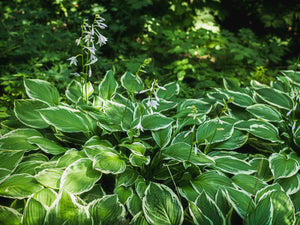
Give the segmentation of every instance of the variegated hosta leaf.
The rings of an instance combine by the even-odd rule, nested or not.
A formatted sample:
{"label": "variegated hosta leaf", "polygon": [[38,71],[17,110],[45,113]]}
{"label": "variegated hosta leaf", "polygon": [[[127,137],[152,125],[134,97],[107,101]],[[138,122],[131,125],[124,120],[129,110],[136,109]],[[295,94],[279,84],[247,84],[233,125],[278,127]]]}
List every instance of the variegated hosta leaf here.
{"label": "variegated hosta leaf", "polygon": [[248,225],[272,225],[273,210],[273,206],[270,201],[271,200],[266,198],[258,202],[257,206],[252,211],[248,213],[245,220],[245,224]]}
{"label": "variegated hosta leaf", "polygon": [[205,217],[209,219],[212,223],[212,224],[216,224],[225,225],[226,223],[225,219],[222,213],[216,204],[213,199],[212,199],[207,195],[205,191],[203,191],[199,196],[196,201],[196,204]]}
{"label": "variegated hosta leaf", "polygon": [[270,122],[278,122],[282,121],[281,114],[274,108],[268,105],[264,104],[255,104],[246,108],[246,110],[255,116],[260,119],[266,120]]}
{"label": "variegated hosta leaf", "polygon": [[215,163],[214,167],[226,173],[237,174],[251,174],[255,172],[256,170],[247,162],[243,160],[230,156],[223,156],[219,157],[214,157]]}
{"label": "variegated hosta leaf", "polygon": [[248,135],[241,131],[236,129],[235,128],[232,135],[228,140],[218,143],[217,143],[212,147],[215,149],[233,150],[240,148],[246,143],[248,139]]}
{"label": "variegated hosta leaf", "polygon": [[46,207],[50,207],[54,201],[55,201],[57,197],[57,193],[53,190],[48,188],[44,188],[34,194],[33,197],[33,198],[41,203]]}
{"label": "variegated hosta leaf", "polygon": [[63,173],[61,179],[60,185],[60,189],[64,189],[73,194],[79,194],[87,191],[91,189],[94,185],[101,177],[102,173],[98,171],[93,168],[93,161],[89,159],[83,158],[76,161],[67,167]]}
{"label": "variegated hosta leaf", "polygon": [[253,105],[254,102],[252,98],[247,94],[239,92],[229,90],[225,91],[225,90],[218,89],[218,91],[219,91],[227,96],[227,98],[233,98],[233,99],[232,103],[240,107],[245,107],[243,108]]}
{"label": "variegated hosta leaf", "polygon": [[22,159],[24,152],[22,151],[7,151],[1,150],[0,153],[0,168],[4,168],[8,170],[13,170]]}
{"label": "variegated hosta leaf", "polygon": [[274,184],[266,186],[265,187],[261,189],[256,192],[256,196],[255,197],[256,201],[260,201],[264,195],[273,191],[283,191],[283,189],[278,183],[274,183]]}
{"label": "variegated hosta leaf", "polygon": [[186,143],[180,142],[178,142],[162,150],[163,155],[167,158],[174,159],[182,162],[187,161],[188,161],[196,165],[206,165],[213,164],[214,160],[208,156],[207,156],[199,151],[195,155],[194,147]]}
{"label": "variegated hosta leaf", "polygon": [[210,172],[205,172],[200,175],[191,181],[192,186],[200,193],[204,190],[212,199],[214,199],[216,194],[220,188],[229,187],[233,187],[232,181],[227,177],[223,175],[218,174],[216,171],[208,171]]}
{"label": "variegated hosta leaf", "polygon": [[242,219],[244,219],[247,213],[252,211],[255,207],[255,206],[250,196],[246,192],[232,188],[231,189],[230,187],[225,189],[225,192],[227,196],[228,200],[232,206]]}
{"label": "variegated hosta leaf", "polygon": [[17,175],[12,175],[4,180],[0,185],[0,196],[8,197],[13,198],[18,198],[20,199],[25,198],[38,191],[43,187],[37,182],[33,176],[26,174],[15,174]]}
{"label": "variegated hosta leaf", "polygon": [[98,89],[99,89],[99,96],[104,99],[107,100],[111,100],[112,96],[114,95],[116,90],[118,86],[118,84],[115,79],[114,76],[113,72],[114,71],[110,70],[108,71],[107,71],[105,76],[101,82]]}
{"label": "variegated hosta leaf", "polygon": [[205,224],[208,225],[213,225],[213,223],[208,217],[204,215],[202,211],[194,202],[190,201],[189,202],[189,211],[193,219],[194,224],[199,225]]}
{"label": "variegated hosta leaf", "polygon": [[155,131],[152,132],[152,136],[155,141],[160,148],[163,148],[167,146],[170,141],[172,132],[172,126],[170,125],[164,129],[159,130]]}
{"label": "variegated hosta leaf", "polygon": [[133,192],[131,196],[129,197],[127,202],[126,203],[128,210],[132,216],[134,216],[140,212],[142,211],[142,201],[140,197],[139,197],[137,193]]}
{"label": "variegated hosta leaf", "polygon": [[16,116],[21,122],[27,126],[34,128],[40,129],[48,127],[49,125],[44,121],[39,112],[40,109],[46,108],[50,107],[47,104],[38,100],[28,99],[24,100],[16,100],[14,103],[14,111]]}
{"label": "variegated hosta leaf", "polygon": [[26,139],[30,144],[34,144],[38,146],[40,149],[49,154],[55,155],[63,153],[67,151],[67,149],[66,149],[60,145],[55,142],[43,137],[39,136],[33,136]]}
{"label": "variegated hosta leaf", "polygon": [[38,225],[42,225],[44,224],[44,220],[47,212],[44,206],[38,201],[33,198],[30,198],[27,202],[25,206],[22,221],[22,225],[31,225],[33,224]]}
{"label": "variegated hosta leaf", "polygon": [[75,103],[79,102],[78,101],[82,96],[82,85],[80,84],[81,83],[75,80],[72,80],[67,87],[66,91],[65,92],[66,97],[72,102]]}
{"label": "variegated hosta leaf", "polygon": [[0,205],[0,224],[5,225],[19,225],[21,221],[22,214],[21,214],[16,210],[15,209]]}
{"label": "variegated hosta leaf", "polygon": [[101,198],[102,199],[97,199],[92,202],[88,205],[88,209],[93,219],[95,225],[96,224],[109,225],[116,224],[121,221],[125,216],[125,212],[126,212],[125,208],[119,201],[117,195],[106,195]]}
{"label": "variegated hosta leaf", "polygon": [[58,107],[53,107],[45,109],[40,110],[40,112],[44,120],[49,124],[53,126],[59,130],[65,132],[81,132],[86,133],[93,132],[96,127],[96,123],[91,117],[86,114],[81,112],[81,111],[73,109],[64,106],[60,106]]}
{"label": "variegated hosta leaf", "polygon": [[129,92],[133,92],[133,93],[142,91],[144,89],[144,85],[143,82],[139,76],[128,72],[126,72],[122,75],[121,80],[121,85]]}
{"label": "variegated hosta leaf", "polygon": [[147,188],[143,200],[143,205],[142,203],[144,213],[147,220],[149,224],[157,225],[155,224],[167,225],[176,224],[180,225],[183,221],[183,216],[184,214],[182,206],[178,198],[174,192],[168,187],[164,185],[151,182]]}
{"label": "variegated hosta leaf", "polygon": [[17,129],[3,135],[0,139],[0,150],[24,150],[22,151],[36,150],[38,147],[29,143],[28,144],[27,138],[34,136],[41,136],[41,135],[37,130],[24,128],[25,129]]}
{"label": "variegated hosta leaf", "polygon": [[282,154],[277,153],[273,153],[269,158],[270,167],[275,179],[281,178],[290,177],[294,175],[299,172],[300,167],[299,163],[294,159],[290,158],[289,157]]}
{"label": "variegated hosta leaf", "polygon": [[258,191],[268,185],[267,184],[267,183],[257,178],[256,176],[247,174],[237,174],[231,178],[234,183],[245,191],[249,193],[247,194],[254,194]]}
{"label": "variegated hosta leaf", "polygon": [[145,217],[142,211],[140,212],[134,216],[130,222],[131,225],[149,225],[149,224],[145,218]]}
{"label": "variegated hosta leaf", "polygon": [[287,178],[281,178],[276,181],[282,186],[287,195],[291,195],[297,193],[300,189],[300,175],[299,173]]}
{"label": "variegated hosta leaf", "polygon": [[84,84],[82,88],[82,92],[83,98],[86,100],[87,99],[93,94],[94,90],[94,89],[91,82],[88,82]]}
{"label": "variegated hosta leaf", "polygon": [[210,120],[205,122],[198,127],[196,135],[197,142],[201,144],[205,144],[207,142],[211,144],[222,142],[227,140],[232,136],[234,129],[233,125],[223,122],[217,121],[219,120],[213,119],[215,120]]}
{"label": "variegated hosta leaf", "polygon": [[58,159],[57,166],[59,168],[63,168],[67,167],[71,164],[73,163],[79,159],[83,158],[87,158],[87,156],[85,152],[83,151],[79,151],[75,149],[70,149],[62,156]]}
{"label": "variegated hosta leaf", "polygon": [[295,219],[295,210],[292,202],[290,198],[282,191],[274,191],[265,195],[262,199],[262,200],[266,198],[269,201],[271,201],[273,212],[272,221],[272,225],[288,225],[293,224],[293,223]]}
{"label": "variegated hosta leaf", "polygon": [[143,165],[147,165],[149,164],[151,159],[150,160],[150,156],[142,156],[131,153],[129,157],[129,161],[131,164],[132,165],[138,167],[142,167]]}
{"label": "variegated hosta leaf", "polygon": [[126,203],[128,199],[133,193],[133,189],[130,187],[121,186],[117,186],[114,190],[114,193],[118,195],[118,198],[121,203],[124,204]]}
{"label": "variegated hosta leaf", "polygon": [[143,156],[145,154],[146,150],[146,149],[145,145],[139,142],[134,142],[130,144],[119,144],[120,147],[124,147],[128,149],[133,153],[137,155]]}
{"label": "variegated hosta leaf", "polygon": [[52,205],[50,209],[48,211],[46,216],[44,225],[62,224],[75,225],[88,225],[92,224],[92,220],[89,212],[88,211],[87,207],[81,205],[76,197],[70,193],[62,189],[60,193],[58,195],[55,201]]}
{"label": "variegated hosta leaf", "polygon": [[58,168],[52,168],[50,169],[46,169],[41,171],[37,174],[35,175],[35,179],[41,184],[44,186],[49,187],[55,189],[59,189],[61,177],[64,171],[62,169]]}
{"label": "variegated hosta leaf", "polygon": [[141,122],[141,124],[144,130],[151,130],[155,131],[166,128],[174,122],[173,118],[167,117],[159,113],[154,113],[152,114],[143,116]]}
{"label": "variegated hosta leaf", "polygon": [[158,97],[162,99],[167,99],[165,100],[169,99],[175,95],[178,95],[179,93],[180,88],[177,82],[172,82],[170,83],[169,83],[165,85],[164,86],[165,89],[158,89],[157,94]]}
{"label": "variegated hosta leaf", "polygon": [[252,119],[251,120],[245,121],[241,121],[235,124],[235,126],[237,129],[244,130],[250,133],[255,136],[272,142],[283,143],[283,140],[279,137],[279,133],[277,128],[272,124],[268,122],[260,120]]}
{"label": "variegated hosta leaf", "polygon": [[251,160],[250,163],[255,170],[256,168],[258,178],[263,180],[267,182],[273,179],[273,175],[271,171],[269,166],[269,162],[267,158],[255,158]]}
{"label": "variegated hosta leaf", "polygon": [[58,105],[60,96],[58,90],[52,85],[48,82],[43,80],[37,79],[24,79],[24,84],[27,95],[32,99],[37,99],[46,103],[51,106]]}
{"label": "variegated hosta leaf", "polygon": [[103,172],[101,173],[110,174],[108,173],[115,174],[123,173],[126,168],[126,164],[124,160],[122,159],[121,158],[119,154],[114,153],[110,151],[102,151],[102,152],[95,156],[93,165],[94,169]]}
{"label": "variegated hosta leaf", "polygon": [[279,91],[273,88],[263,88],[256,90],[256,92],[260,98],[264,100],[265,102],[270,104],[276,107],[284,109],[289,110],[293,108],[293,101],[286,93],[282,92]]}
{"label": "variegated hosta leaf", "polygon": [[127,166],[124,172],[123,173],[117,174],[116,179],[116,186],[122,186],[120,185],[127,187],[133,185],[137,179],[139,174],[138,173],[137,171],[128,166]]}

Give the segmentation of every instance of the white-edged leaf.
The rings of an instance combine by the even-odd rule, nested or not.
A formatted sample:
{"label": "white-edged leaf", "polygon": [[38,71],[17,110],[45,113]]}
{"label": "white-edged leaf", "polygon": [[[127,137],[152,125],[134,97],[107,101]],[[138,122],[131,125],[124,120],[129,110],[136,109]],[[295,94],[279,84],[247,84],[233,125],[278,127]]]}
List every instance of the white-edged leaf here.
{"label": "white-edged leaf", "polygon": [[63,153],[67,151],[67,149],[66,149],[60,145],[55,142],[43,137],[39,136],[33,136],[26,139],[30,144],[34,144],[38,146],[40,149],[49,154],[55,155]]}
{"label": "white-edged leaf", "polygon": [[76,161],[67,167],[63,173],[61,179],[60,185],[60,189],[64,189],[73,194],[79,194],[87,191],[91,189],[94,185],[101,177],[101,173],[93,168],[93,161],[89,159],[83,158]]}
{"label": "white-edged leaf", "polygon": [[65,92],[66,97],[71,101],[71,102],[76,103],[82,98],[82,86],[79,81],[73,80],[68,84],[66,91]]}
{"label": "white-edged leaf", "polygon": [[155,141],[160,148],[163,148],[167,146],[170,141],[172,132],[172,126],[170,125],[164,129],[159,130],[155,131],[152,132],[152,136]]}
{"label": "white-edged leaf", "polygon": [[41,171],[37,174],[35,175],[35,179],[41,184],[44,186],[49,187],[54,189],[58,189],[60,185],[60,180],[62,175],[64,171],[62,169],[58,168],[52,168],[50,169],[46,169]]}
{"label": "white-edged leaf", "polygon": [[291,195],[297,193],[300,189],[300,175],[299,173],[287,178],[281,178],[276,181],[282,186],[287,195]]}
{"label": "white-edged leaf", "polygon": [[255,104],[246,108],[246,110],[258,118],[266,120],[272,122],[278,122],[282,121],[281,114],[274,108],[268,105],[264,104]]}
{"label": "white-edged leaf", "polygon": [[144,89],[144,85],[143,82],[139,76],[128,72],[126,72],[122,75],[121,80],[121,85],[129,92],[139,92],[143,90]]}
{"label": "white-edged leaf", "polygon": [[46,210],[44,206],[40,202],[33,198],[30,198],[27,202],[25,206],[22,221],[22,225],[43,225],[47,210],[46,212]]}
{"label": "white-edged leaf", "polygon": [[114,74],[112,70],[108,70],[110,71],[107,71],[105,76],[103,80],[101,82],[99,86],[99,96],[103,99],[107,100],[111,100],[111,99],[115,93],[116,89],[118,88],[118,84],[114,77]]}
{"label": "white-edged leaf", "polygon": [[173,119],[165,116],[159,113],[154,113],[152,114],[143,116],[141,121],[142,127],[146,130],[151,130],[156,131],[162,129],[164,129],[171,125],[174,121]]}
{"label": "white-edged leaf", "polygon": [[21,214],[15,209],[9,207],[3,206],[0,205],[0,224],[5,225],[20,225],[22,214]]}
{"label": "white-edged leaf", "polygon": [[248,139],[248,135],[241,131],[236,129],[234,129],[234,130],[231,137],[227,140],[219,143],[217,143],[212,147],[215,149],[233,150],[237,149],[241,147],[246,143]]}
{"label": "white-edged leaf", "polygon": [[247,174],[237,174],[231,178],[234,183],[239,187],[250,194],[254,194],[259,190],[267,186],[267,183],[257,178],[256,176]]}
{"label": "white-edged leaf", "polygon": [[23,100],[24,99],[20,100],[16,100],[14,103],[14,112],[16,116],[21,122],[27,126],[34,128],[40,129],[48,127],[49,125],[44,121],[39,112],[40,109],[46,108],[50,107],[47,104],[41,101],[33,99],[29,99]]}
{"label": "white-edged leaf", "polygon": [[299,164],[295,159],[289,158],[286,156],[282,154],[277,153],[273,153],[269,158],[270,168],[274,176],[274,179],[290,177],[294,175],[298,172],[300,168]]}
{"label": "white-edged leaf", "polygon": [[214,167],[224,172],[232,174],[251,174],[255,172],[256,170],[247,162],[243,160],[230,156],[222,156],[218,157],[214,157],[215,164]]}
{"label": "white-edged leaf", "polygon": [[124,172],[126,168],[126,164],[125,162],[119,155],[114,153],[110,151],[102,151],[102,152],[95,156],[93,166],[93,168],[106,174],[118,174]]}
{"label": "white-edged leaf", "polygon": [[184,218],[183,217],[184,214],[182,206],[178,198],[174,192],[168,187],[162,184],[158,184],[156,183],[150,182],[145,192],[145,196],[144,196],[142,205],[145,216],[148,223],[154,225],[158,224],[165,225],[178,224],[182,224]]}
{"label": "white-edged leaf", "polygon": [[202,213],[202,211],[194,202],[190,201],[189,202],[189,211],[193,219],[194,224],[199,225],[205,224],[206,225],[213,225],[213,222],[206,216]]}
{"label": "white-edged leaf", "polygon": [[43,80],[37,79],[24,79],[24,84],[27,95],[32,99],[37,99],[41,101],[46,103],[51,106],[58,105],[60,96],[59,97],[59,93],[56,88],[48,82]]}

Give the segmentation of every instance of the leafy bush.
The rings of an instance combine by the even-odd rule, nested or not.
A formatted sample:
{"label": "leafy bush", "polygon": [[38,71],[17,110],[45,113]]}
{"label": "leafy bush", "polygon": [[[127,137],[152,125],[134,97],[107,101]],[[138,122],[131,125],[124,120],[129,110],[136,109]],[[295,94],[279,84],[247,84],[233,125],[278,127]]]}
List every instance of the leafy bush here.
{"label": "leafy bush", "polygon": [[299,120],[299,72],[287,71],[269,86],[252,81],[251,87],[243,88],[228,80],[224,80],[224,88],[209,92],[206,97],[199,99],[178,99],[179,87],[175,81],[160,87],[155,80],[147,89],[138,74],[124,73],[120,83],[115,80],[113,72],[109,70],[97,88],[91,85],[87,93],[81,83],[75,80],[70,83],[65,92],[66,102],[61,102],[59,93],[56,88],[46,81],[35,79],[24,79],[24,86],[29,99],[15,100],[14,109],[15,120],[11,119],[3,122],[3,135],[0,140],[1,174],[0,193],[2,200],[0,221],[4,224],[49,224],[118,224],[159,224],[224,224],[232,222],[250,224],[292,224],[298,218],[300,185],[299,168],[300,127]]}

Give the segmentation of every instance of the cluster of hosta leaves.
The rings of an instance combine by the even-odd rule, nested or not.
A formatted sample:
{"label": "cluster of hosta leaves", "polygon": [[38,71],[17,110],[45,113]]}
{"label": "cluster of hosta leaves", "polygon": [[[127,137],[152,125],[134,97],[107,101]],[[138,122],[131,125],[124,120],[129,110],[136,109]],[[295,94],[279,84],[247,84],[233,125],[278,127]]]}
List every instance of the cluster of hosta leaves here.
{"label": "cluster of hosta leaves", "polygon": [[216,89],[200,99],[178,99],[179,87],[177,83],[169,83],[162,87],[153,85],[148,90],[138,75],[126,72],[117,83],[112,71],[108,71],[97,88],[90,83],[82,84],[74,79],[69,85],[65,93],[66,102],[62,102],[56,88],[49,83],[39,79],[24,79],[24,86],[29,99],[15,100],[14,111],[16,120],[12,119],[2,122],[4,133],[0,139],[0,194],[1,198],[0,215],[1,224],[137,224],[233,224],[262,225],[272,224],[281,225],[299,222],[300,200],[299,150],[300,146],[299,102],[300,74],[290,71],[284,71],[277,81],[267,86],[254,81],[251,87],[243,88],[228,80],[224,80],[225,89]]}

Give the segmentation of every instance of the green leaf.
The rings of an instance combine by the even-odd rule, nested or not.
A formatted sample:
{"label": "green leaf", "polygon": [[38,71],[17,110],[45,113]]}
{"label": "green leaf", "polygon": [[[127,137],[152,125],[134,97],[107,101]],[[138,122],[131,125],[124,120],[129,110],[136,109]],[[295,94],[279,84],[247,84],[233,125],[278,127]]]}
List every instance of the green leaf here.
{"label": "green leaf", "polygon": [[134,216],[130,222],[130,225],[149,225],[149,224],[145,218],[143,212],[140,212]]}
{"label": "green leaf", "polygon": [[22,221],[22,225],[34,225],[32,224],[39,225],[43,225],[46,214],[46,210],[44,206],[38,201],[33,198],[31,198],[27,201],[26,205],[24,209],[24,213]]}
{"label": "green leaf", "polygon": [[119,186],[117,186],[116,188],[115,186],[114,193],[118,195],[118,197],[119,201],[123,204],[125,204],[129,198],[133,193],[133,191],[131,187]]}
{"label": "green leaf", "polygon": [[144,165],[148,165],[150,162],[150,156],[145,156],[137,155],[133,153],[131,153],[129,157],[129,161],[131,164],[132,165],[138,167],[142,167]]}
{"label": "green leaf", "polygon": [[269,158],[270,167],[272,172],[274,176],[274,179],[290,177],[298,173],[300,167],[298,162],[295,159],[289,158],[287,156],[277,153],[273,153]]}
{"label": "green leaf", "polygon": [[146,190],[142,205],[145,216],[148,223],[153,225],[160,224],[162,225],[181,224],[183,223],[183,209],[177,196],[171,189],[164,185],[151,182],[150,183]]}
{"label": "green leaf", "polygon": [[0,205],[0,224],[5,225],[19,225],[21,221],[22,214],[21,214],[16,210],[15,209]]}
{"label": "green leaf", "polygon": [[88,156],[84,153],[86,152],[75,150],[77,149],[69,149],[64,155],[59,158],[57,164],[57,168],[63,168],[67,167],[71,164],[79,159],[84,158],[85,158]]}
{"label": "green leaf", "polygon": [[92,224],[92,220],[86,208],[78,203],[78,199],[75,196],[68,192],[62,189],[55,201],[52,205],[47,214],[44,225],[62,224],[67,225],[88,225]]}
{"label": "green leaf", "polygon": [[170,141],[172,132],[172,126],[170,125],[164,129],[162,129],[155,131],[152,132],[152,136],[155,141],[160,148],[163,148],[167,146]]}
{"label": "green leaf", "polygon": [[59,97],[59,93],[56,88],[57,87],[52,86],[49,82],[43,80],[35,79],[24,79],[24,84],[27,95],[32,99],[37,99],[41,101],[46,103],[51,106],[58,105],[60,96]]}
{"label": "green leaf", "polygon": [[57,193],[53,190],[48,188],[44,188],[34,194],[33,197],[33,198],[41,203],[45,206],[50,207],[54,201],[55,201],[57,197]]}
{"label": "green leaf", "polygon": [[71,102],[76,103],[78,102],[81,97],[82,99],[82,86],[78,81],[74,80],[72,80],[67,87],[66,91],[65,92],[66,97],[71,101]]}
{"label": "green leaf", "polygon": [[250,194],[256,193],[261,189],[267,186],[267,185],[268,184],[254,176],[246,174],[237,174],[231,178],[234,183],[239,187]]}
{"label": "green leaf", "polygon": [[256,168],[256,171],[259,171],[258,178],[263,180],[267,182],[273,179],[273,175],[271,171],[269,166],[269,162],[267,158],[255,158],[251,160],[250,163],[255,170]]}
{"label": "green leaf", "polygon": [[5,197],[22,199],[28,197],[32,194],[42,189],[42,186],[37,182],[33,176],[26,174],[14,174],[16,175],[12,175],[4,180],[0,185],[0,195]]}
{"label": "green leaf", "polygon": [[236,129],[234,129],[234,130],[231,137],[227,140],[219,143],[216,143],[213,147],[213,149],[220,149],[229,150],[233,150],[237,149],[241,147],[246,143],[248,139],[248,135],[241,131]]}
{"label": "green leaf", "polygon": [[216,194],[217,193],[219,189],[226,187],[233,187],[232,181],[227,177],[223,175],[218,174],[216,171],[208,171],[210,172],[205,172],[200,175],[191,181],[192,186],[200,193],[204,190],[212,199],[214,199]]}
{"label": "green leaf", "polygon": [[114,77],[114,74],[112,70],[108,70],[110,71],[107,71],[105,76],[101,83],[100,82],[99,89],[99,96],[103,99],[107,100],[111,100],[111,99],[115,93],[118,86],[118,84]]}
{"label": "green leaf", "polygon": [[21,161],[24,154],[24,152],[22,151],[6,151],[2,150],[1,152],[0,150],[0,168],[4,168],[9,170],[13,170]]}
{"label": "green leaf", "polygon": [[266,120],[272,122],[278,122],[282,121],[281,114],[274,108],[268,105],[264,104],[255,104],[246,108],[246,110],[255,116],[260,119]]}
{"label": "green leaf", "polygon": [[256,170],[247,162],[243,160],[230,156],[222,156],[218,157],[214,157],[215,164],[214,167],[226,173],[235,174],[251,174],[255,172]]}
{"label": "green leaf", "polygon": [[189,210],[191,215],[193,219],[194,224],[199,225],[205,224],[206,225],[213,225],[213,223],[208,217],[204,215],[202,211],[194,202],[190,201],[189,202]]}
{"label": "green leaf", "polygon": [[207,195],[205,191],[202,191],[196,201],[196,204],[202,212],[209,220],[213,222],[213,224],[225,225],[226,223],[225,219],[222,213],[214,201]]}
{"label": "green leaf", "polygon": [[135,75],[131,73],[127,72],[126,72],[122,75],[121,80],[121,84],[127,91],[135,93],[135,92],[139,92],[143,90],[144,89],[144,85],[142,81],[138,75]]}
{"label": "green leaf", "polygon": [[247,213],[247,212],[251,212],[255,207],[255,206],[250,196],[244,192],[239,190],[235,189],[229,187],[225,189],[225,192],[230,203],[235,210],[242,219],[244,219]]}
{"label": "green leaf", "polygon": [[235,126],[238,129],[245,130],[255,136],[272,142],[283,143],[285,142],[281,139],[280,140],[278,129],[272,124],[268,122],[259,120],[251,119],[252,120],[245,121],[241,121],[236,123]]}
{"label": "green leaf", "polygon": [[246,219],[245,220],[245,224],[248,225],[272,225],[273,209],[270,199],[264,199],[260,201],[259,201],[256,207],[248,214]]}
{"label": "green leaf", "polygon": [[27,138],[31,137],[32,136],[41,136],[41,134],[37,131],[33,129],[17,129],[7,133],[0,138],[0,150],[14,150],[25,151],[36,150],[38,146],[34,145],[33,145],[27,142]]}
{"label": "green leaf", "polygon": [[229,91],[221,91],[221,93],[223,93],[229,98],[233,98],[233,99],[232,103],[240,107],[245,107],[243,108],[253,105],[254,102],[252,98],[248,95],[244,93],[238,92],[236,92],[228,90]]}
{"label": "green leaf", "polygon": [[128,199],[127,203],[126,203],[128,210],[133,217],[135,215],[142,211],[142,200],[140,198],[137,193],[133,192],[131,196]]}
{"label": "green leaf", "polygon": [[152,114],[143,116],[141,121],[142,127],[146,130],[151,130],[155,131],[166,128],[172,124],[174,120],[159,113],[154,113]]}
{"label": "green leaf", "polygon": [[54,155],[57,155],[63,153],[67,151],[67,149],[66,149],[55,142],[43,137],[39,136],[32,136],[27,139],[30,144],[34,144],[36,145],[42,150],[46,153]]}
{"label": "green leaf", "polygon": [[289,110],[293,108],[293,100],[285,93],[272,88],[263,88],[256,90],[256,92],[261,99],[270,104],[276,107],[284,109]]}
{"label": "green leaf", "polygon": [[58,168],[52,168],[50,169],[46,169],[41,171],[37,174],[35,175],[35,179],[41,184],[44,186],[49,187],[55,189],[59,189],[60,184],[60,180],[62,175],[64,171],[62,169]]}
{"label": "green leaf", "polygon": [[196,165],[206,165],[213,164],[214,160],[208,156],[198,151],[197,155],[196,153],[195,155],[194,148],[193,146],[191,149],[191,145],[182,142],[178,142],[162,150],[163,155],[167,158],[174,159],[182,162],[187,161],[188,161]]}
{"label": "green leaf", "polygon": [[134,142],[130,144],[119,144],[120,147],[124,147],[128,149],[133,153],[137,155],[143,156],[145,154],[146,150],[146,149],[145,145],[139,142]]}
{"label": "green leaf", "polygon": [[224,122],[221,124],[222,123],[215,119],[214,120],[210,120],[205,122],[199,126],[197,130],[196,137],[198,143],[205,144],[206,142],[207,141],[212,144],[225,141],[229,139],[232,136],[234,129],[233,125]]}
{"label": "green leaf", "polygon": [[53,107],[46,109],[41,110],[40,112],[43,118],[48,124],[52,125],[58,129],[59,130],[65,132],[82,132],[86,133],[93,132],[96,126],[96,122],[90,117],[86,114],[82,113],[81,111],[62,106],[58,107]]}
{"label": "green leaf", "polygon": [[192,107],[193,106],[195,106],[197,110],[197,113],[202,114],[207,114],[211,111],[212,107],[212,105],[207,102],[203,101],[199,99],[187,99],[180,105],[179,112],[183,112],[182,111]]}
{"label": "green leaf", "polygon": [[164,86],[165,90],[161,89],[162,88],[158,89],[157,94],[158,98],[167,100],[174,96],[174,95],[178,95],[179,93],[180,88],[177,82],[173,82],[169,83],[165,85]]}
{"label": "green leaf", "polygon": [[14,103],[14,112],[16,116],[21,122],[27,126],[34,128],[40,129],[48,127],[49,125],[44,121],[39,112],[40,109],[46,108],[50,107],[47,104],[42,102],[38,100],[28,99],[24,100],[16,100]]}
{"label": "green leaf", "polygon": [[101,153],[95,156],[93,165],[94,169],[95,169],[102,172],[102,173],[109,174],[118,174],[124,172],[126,168],[126,164],[124,160],[120,158],[120,156],[119,155],[109,151],[102,151]]}
{"label": "green leaf", "polygon": [[121,185],[126,187],[130,186],[134,184],[138,177],[138,172],[130,167],[128,165],[123,173],[117,175],[116,178],[116,186],[121,186]]}
{"label": "green leaf", "polygon": [[291,195],[297,193],[300,189],[300,173],[296,174],[291,177],[278,179],[277,181],[283,188],[287,195]]}
{"label": "green leaf", "polygon": [[93,168],[93,160],[83,158],[76,161],[67,167],[63,173],[61,179],[60,186],[61,190],[62,188],[73,194],[79,194],[87,191],[91,189],[94,185],[101,177],[101,173]]}
{"label": "green leaf", "polygon": [[273,207],[272,225],[288,225],[293,224],[294,220],[295,213],[293,204],[290,198],[282,191],[274,191],[265,197],[270,197],[271,202]]}
{"label": "green leaf", "polygon": [[89,83],[85,83],[82,88],[82,92],[84,100],[85,99],[87,99],[93,94],[94,90],[93,86],[92,86],[91,82],[87,82]]}
{"label": "green leaf", "polygon": [[117,195],[113,194],[115,195],[106,195],[101,198],[102,199],[97,199],[90,203],[88,206],[89,211],[94,220],[94,224],[109,225],[115,224],[121,219],[126,216],[125,215],[125,208],[119,201]]}

